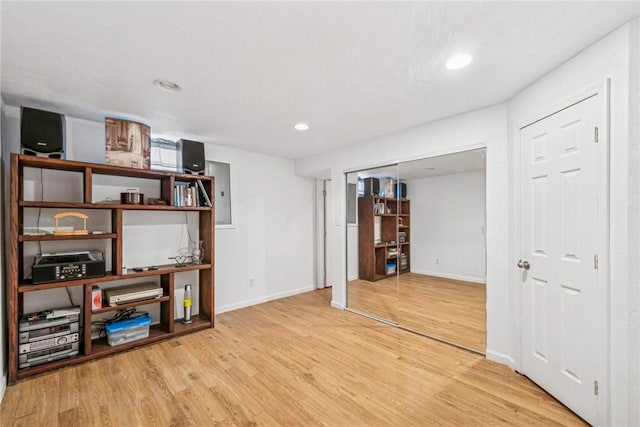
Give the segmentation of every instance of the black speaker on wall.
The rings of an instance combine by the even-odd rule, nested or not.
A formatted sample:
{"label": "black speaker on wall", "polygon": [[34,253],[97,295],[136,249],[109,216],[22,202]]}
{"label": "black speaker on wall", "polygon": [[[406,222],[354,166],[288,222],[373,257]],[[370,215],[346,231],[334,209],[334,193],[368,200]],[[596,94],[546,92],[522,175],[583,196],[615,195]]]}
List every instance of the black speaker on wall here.
{"label": "black speaker on wall", "polygon": [[396,191],[395,198],[400,199],[405,199],[407,196],[407,187],[406,183],[398,183],[396,189]]}
{"label": "black speaker on wall", "polygon": [[54,158],[64,158],[64,116],[61,114],[26,107],[22,107],[21,112],[21,153],[23,154]]}
{"label": "black speaker on wall", "polygon": [[191,174],[204,175],[205,167],[205,159],[204,144],[200,142],[182,139],[178,141],[182,148],[182,164],[184,173]]}
{"label": "black speaker on wall", "polygon": [[364,194],[365,196],[374,195],[379,195],[380,191],[380,182],[378,178],[365,178],[364,181]]}

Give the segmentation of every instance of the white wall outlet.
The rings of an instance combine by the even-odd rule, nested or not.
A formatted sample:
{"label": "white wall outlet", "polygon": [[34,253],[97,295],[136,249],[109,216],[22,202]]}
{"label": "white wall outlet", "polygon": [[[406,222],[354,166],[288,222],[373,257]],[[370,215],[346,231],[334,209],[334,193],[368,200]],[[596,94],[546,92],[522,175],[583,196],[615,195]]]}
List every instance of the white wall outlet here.
{"label": "white wall outlet", "polygon": [[252,287],[254,286],[255,280],[254,282],[254,277],[250,277],[249,280],[249,286]]}
{"label": "white wall outlet", "polygon": [[439,264],[440,262],[439,258],[436,258],[435,260],[435,264]]}

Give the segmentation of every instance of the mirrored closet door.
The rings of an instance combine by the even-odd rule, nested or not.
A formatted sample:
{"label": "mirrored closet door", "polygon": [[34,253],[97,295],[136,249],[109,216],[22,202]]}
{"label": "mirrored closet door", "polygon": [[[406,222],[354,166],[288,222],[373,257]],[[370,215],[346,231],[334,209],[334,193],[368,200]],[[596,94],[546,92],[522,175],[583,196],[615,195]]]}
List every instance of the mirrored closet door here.
{"label": "mirrored closet door", "polygon": [[479,352],[484,353],[486,348],[486,252],[485,229],[486,220],[485,149],[479,149],[408,162],[386,167],[350,173],[347,177],[348,212],[347,243],[348,265],[347,308],[384,320],[409,330]]}
{"label": "mirrored closet door", "polygon": [[397,165],[383,167],[347,174],[347,275],[347,307],[352,310],[393,323],[397,323],[398,307],[398,289],[397,280],[398,264],[397,219],[399,204],[394,194],[397,172]]}

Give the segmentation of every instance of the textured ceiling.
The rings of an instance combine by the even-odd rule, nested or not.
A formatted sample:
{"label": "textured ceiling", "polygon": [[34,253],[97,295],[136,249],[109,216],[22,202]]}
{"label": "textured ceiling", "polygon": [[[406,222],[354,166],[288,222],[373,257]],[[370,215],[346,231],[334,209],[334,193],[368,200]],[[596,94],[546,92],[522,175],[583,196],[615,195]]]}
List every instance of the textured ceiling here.
{"label": "textured ceiling", "polygon": [[[638,2],[619,3],[605,2],[474,2],[464,3],[326,2],[2,2],[2,93],[7,104],[35,106],[98,121],[109,115],[138,119],[152,126],[152,134],[189,138],[293,158],[313,154],[503,101],[611,31],[638,15]],[[461,49],[474,55],[473,64],[453,73],[442,66],[450,54]],[[162,92],[150,84],[156,78],[172,79],[185,89],[178,94]],[[312,128],[304,134],[293,129],[293,123],[306,121]]]}

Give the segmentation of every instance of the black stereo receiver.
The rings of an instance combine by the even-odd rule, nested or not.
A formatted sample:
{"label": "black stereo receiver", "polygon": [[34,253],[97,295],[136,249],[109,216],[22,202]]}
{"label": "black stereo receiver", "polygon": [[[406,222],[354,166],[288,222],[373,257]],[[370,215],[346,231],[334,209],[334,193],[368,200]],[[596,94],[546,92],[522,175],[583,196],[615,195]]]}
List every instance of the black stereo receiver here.
{"label": "black stereo receiver", "polygon": [[72,252],[49,254],[44,254],[40,257],[36,258],[32,268],[32,283],[37,284],[62,281],[75,280],[83,278],[101,277],[105,275],[105,263],[103,259],[93,255],[88,251],[83,251],[79,252]]}

